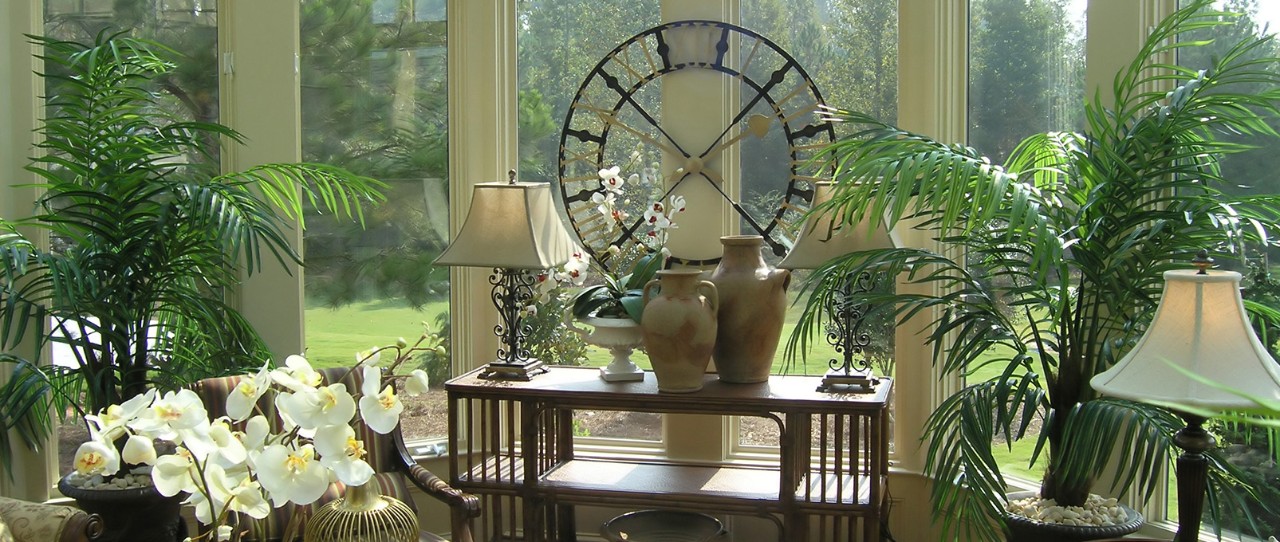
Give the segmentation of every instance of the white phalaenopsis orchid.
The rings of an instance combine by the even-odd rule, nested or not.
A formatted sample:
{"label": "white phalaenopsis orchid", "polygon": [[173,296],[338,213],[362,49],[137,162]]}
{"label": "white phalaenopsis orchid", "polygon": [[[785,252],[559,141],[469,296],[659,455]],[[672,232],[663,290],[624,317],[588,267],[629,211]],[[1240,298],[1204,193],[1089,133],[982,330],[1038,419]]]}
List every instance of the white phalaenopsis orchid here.
{"label": "white phalaenopsis orchid", "polygon": [[[326,386],[302,389],[293,393],[283,393],[278,396],[277,407],[301,427],[312,431],[322,426],[349,423],[355,413],[355,401],[342,382]],[[376,372],[379,370],[374,367],[366,367]]]}
{"label": "white phalaenopsis orchid", "polygon": [[410,376],[405,382],[405,391],[411,398],[427,392],[429,387],[429,382],[427,373],[421,369],[416,369],[411,372]]}
{"label": "white phalaenopsis orchid", "polygon": [[368,481],[374,473],[373,469],[365,460],[366,452],[363,441],[356,439],[354,430],[348,425],[332,426],[319,429],[314,438],[315,449],[320,455],[321,464],[332,470],[340,481],[347,485],[353,486],[362,485]]}
{"label": "white phalaenopsis orchid", "polygon": [[[309,504],[319,499],[336,479],[351,487],[367,483],[374,473],[364,445],[352,427],[358,407],[362,421],[382,435],[396,428],[404,406],[394,392],[393,380],[403,380],[406,392],[414,396],[428,391],[427,372],[417,368],[408,374],[394,375],[396,369],[420,350],[444,353],[434,336],[426,333],[412,347],[402,338],[393,345],[358,353],[353,370],[360,370],[365,382],[355,398],[343,383],[323,384],[322,374],[301,356],[289,356],[283,368],[271,369],[269,362],[254,374],[243,375],[226,398],[228,416],[211,420],[197,393],[187,389],[158,393],[154,390],[86,416],[91,438],[78,449],[73,465],[80,476],[115,476],[123,463],[152,465],[150,479],[159,494],[170,496],[187,493],[185,503],[192,506],[198,520],[212,527],[193,539],[208,542],[231,536],[226,524],[229,513],[241,513],[254,518],[266,518],[272,505]],[[270,420],[255,408],[266,395],[275,406],[279,424],[274,430]],[[381,351],[395,349],[396,357],[385,368],[377,366]],[[174,451],[157,456],[156,439],[175,444]],[[113,441],[126,439],[119,451]]]}
{"label": "white phalaenopsis orchid", "polygon": [[273,444],[265,447],[254,459],[259,483],[269,494],[275,506],[282,506],[286,501],[301,505],[313,502],[321,497],[329,486],[329,471],[316,459],[314,447],[308,444],[297,448],[290,448],[280,444]]}
{"label": "white phalaenopsis orchid", "polygon": [[381,374],[376,368],[369,367],[364,369],[364,381],[362,385],[362,397],[359,402],[361,417],[370,428],[380,434],[385,434],[393,430],[398,423],[400,414],[404,408],[391,385],[381,387]]}
{"label": "white phalaenopsis orchid", "polygon": [[228,416],[235,421],[242,421],[250,415],[257,402],[270,387],[272,382],[270,364],[265,364],[255,376],[240,379],[232,393],[228,397],[226,407]]}
{"label": "white phalaenopsis orchid", "polygon": [[297,355],[291,355],[286,358],[286,368],[277,369],[271,372],[271,376],[274,381],[291,390],[298,391],[313,388],[320,385],[323,379],[321,374],[313,369],[310,364],[304,357]]}

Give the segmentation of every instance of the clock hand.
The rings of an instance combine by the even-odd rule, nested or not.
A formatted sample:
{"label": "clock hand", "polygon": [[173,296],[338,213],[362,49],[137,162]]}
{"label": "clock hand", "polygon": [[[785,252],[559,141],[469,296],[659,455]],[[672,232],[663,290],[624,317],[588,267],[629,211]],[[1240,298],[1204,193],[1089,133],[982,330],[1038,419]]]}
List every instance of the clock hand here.
{"label": "clock hand", "polygon": [[656,121],[646,110],[635,101],[629,93],[625,97],[626,102],[630,104],[641,116],[655,128],[677,149],[680,156],[687,158],[692,156],[680,146]]}
{"label": "clock hand", "polygon": [[683,157],[688,158],[689,154],[682,149],[677,144],[674,148],[661,142],[649,134],[632,127],[626,124],[610,113],[600,110],[593,109],[602,121],[608,124],[616,126],[669,153]]}
{"label": "clock hand", "polygon": [[747,129],[741,131],[731,139],[726,140],[703,152],[700,158],[705,162],[710,160],[709,155],[716,153],[730,146],[746,137],[748,135],[752,135],[760,139],[764,138],[767,134],[772,121],[772,117],[760,114],[755,114],[747,119]]}
{"label": "clock hand", "polygon": [[764,98],[773,88],[784,80],[788,71],[795,66],[790,62],[788,62],[772,73],[770,78],[764,86],[758,89],[756,94],[751,101],[741,108],[738,113],[717,138],[703,153],[699,155],[704,157],[713,150],[729,131],[729,130],[744,118],[760,100]]}
{"label": "clock hand", "polygon": [[765,244],[769,245],[773,253],[778,256],[784,256],[788,249],[780,242],[774,239],[765,228],[761,227],[751,215],[739,203],[735,201],[726,194],[721,187],[724,181],[722,177],[716,172],[708,168],[704,168],[700,172],[741,217],[744,218],[753,229],[762,236]]}

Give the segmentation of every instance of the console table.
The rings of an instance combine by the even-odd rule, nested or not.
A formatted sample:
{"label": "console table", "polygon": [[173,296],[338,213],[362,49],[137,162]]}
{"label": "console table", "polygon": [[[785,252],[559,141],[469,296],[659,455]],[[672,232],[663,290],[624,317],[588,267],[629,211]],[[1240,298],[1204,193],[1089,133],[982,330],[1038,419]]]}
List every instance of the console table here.
{"label": "console table", "polygon": [[[608,383],[599,379],[596,368],[554,367],[526,382],[479,379],[479,369],[447,381],[451,486],[483,497],[481,540],[575,541],[574,505],[605,505],[638,508],[671,508],[763,517],[776,523],[782,540],[880,540],[888,465],[888,406],[892,382],[886,378],[870,392],[818,393],[821,377],[775,376],[761,384],[722,384],[710,373],[702,391],[686,394],[659,393],[652,372],[642,382]],[[764,465],[729,463],[698,464],[652,459],[579,458],[574,452],[572,418],[576,409],[752,416],[767,418],[779,425],[778,462]]]}

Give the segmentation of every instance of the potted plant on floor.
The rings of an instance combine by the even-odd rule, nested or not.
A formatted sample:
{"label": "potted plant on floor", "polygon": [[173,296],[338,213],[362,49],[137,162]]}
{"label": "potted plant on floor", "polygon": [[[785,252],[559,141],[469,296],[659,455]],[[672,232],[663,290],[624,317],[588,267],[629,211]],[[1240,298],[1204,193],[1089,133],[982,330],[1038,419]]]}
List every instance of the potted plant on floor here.
{"label": "potted plant on floor", "polygon": [[[290,220],[300,220],[304,208],[312,207],[348,218],[362,219],[361,206],[380,200],[381,183],[333,167],[316,164],[266,164],[236,173],[218,173],[210,152],[223,140],[243,143],[243,137],[225,125],[176,119],[157,99],[153,85],[176,67],[163,56],[175,54],[156,43],[103,33],[89,44],[32,37],[43,50],[49,113],[40,127],[39,154],[26,169],[39,176],[42,192],[31,217],[0,217],[0,352],[0,360],[13,365],[13,376],[0,387],[0,458],[9,469],[9,429],[33,448],[49,434],[51,411],[98,412],[156,387],[172,389],[190,380],[257,366],[267,349],[247,320],[222,298],[225,291],[239,283],[240,272],[253,273],[270,264],[302,261],[285,236]],[[61,347],[65,358],[52,365],[37,364],[43,351]],[[47,250],[33,239],[38,232],[50,236]]]}
{"label": "potted plant on floor", "polygon": [[[836,196],[813,213],[834,212],[852,225],[862,219],[916,222],[937,241],[942,250],[911,248],[858,252],[834,259],[812,274],[803,289],[812,290],[787,350],[802,353],[821,321],[826,300],[835,294],[824,277],[869,271],[894,273],[935,293],[868,293],[862,299],[903,319],[929,310],[935,316],[925,335],[934,348],[933,363],[946,373],[971,377],[962,388],[941,401],[928,419],[926,473],[933,479],[932,506],[946,536],[965,534],[976,540],[995,540],[1006,515],[1006,481],[992,452],[998,436],[1010,442],[1028,436],[1033,422],[1042,423],[1031,461],[1044,469],[1039,495],[1063,505],[1082,505],[1109,464],[1119,473],[1113,491],[1131,488],[1147,499],[1163,480],[1180,422],[1166,409],[1100,396],[1089,386],[1090,377],[1110,367],[1140,336],[1160,296],[1163,270],[1188,267],[1195,252],[1208,247],[1221,259],[1240,254],[1245,243],[1264,243],[1280,231],[1280,195],[1228,195],[1218,164],[1220,157],[1243,150],[1219,137],[1231,131],[1274,142],[1278,135],[1266,122],[1280,115],[1280,59],[1267,57],[1269,38],[1248,37],[1210,65],[1184,68],[1164,62],[1176,51],[1204,44],[1183,39],[1189,31],[1231,23],[1227,14],[1207,13],[1211,0],[1198,0],[1168,17],[1150,32],[1137,56],[1116,78],[1107,100],[1100,93],[1086,103],[1087,126],[1080,133],[1044,133],[1025,138],[1002,167],[963,145],[945,144],[851,111],[835,110],[830,116],[854,128],[830,148],[838,165]],[[1253,498],[1250,487],[1232,488],[1236,472],[1219,460],[1210,477],[1212,496],[1225,505]],[[972,371],[984,369],[996,376],[975,382]],[[1262,92],[1240,92],[1242,82],[1264,87]]]}

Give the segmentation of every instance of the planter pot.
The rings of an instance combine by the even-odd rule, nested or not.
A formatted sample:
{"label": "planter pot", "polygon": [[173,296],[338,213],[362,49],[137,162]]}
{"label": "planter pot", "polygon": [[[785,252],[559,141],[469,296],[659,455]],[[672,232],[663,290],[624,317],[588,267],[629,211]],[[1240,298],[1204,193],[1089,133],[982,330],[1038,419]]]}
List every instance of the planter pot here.
{"label": "planter pot", "polygon": [[[1105,526],[1080,526],[1045,523],[1014,514],[1005,514],[1005,522],[1009,532],[1008,542],[1080,542],[1121,537],[1137,531],[1144,522],[1142,515],[1127,506],[1120,505],[1126,514],[1126,521],[1121,524]],[[1019,492],[1008,495],[1010,500],[1019,499],[1034,496],[1036,492]]]}
{"label": "planter pot", "polygon": [[645,285],[643,292],[644,311],[641,323],[643,342],[655,375],[659,390],[663,392],[685,393],[701,390],[716,338],[718,299],[715,284],[701,279],[701,271],[693,269],[658,270],[658,277]]}
{"label": "planter pot", "polygon": [[[644,377],[644,371],[633,363],[630,357],[633,350],[643,345],[643,338],[640,324],[629,318],[604,318],[593,316],[575,319],[567,311],[564,320],[569,330],[579,335],[585,343],[608,349],[613,357],[609,365],[600,369],[601,378],[609,382],[632,381],[641,381]],[[591,326],[589,330],[574,325],[574,321]]]}
{"label": "planter pot", "polygon": [[761,253],[762,237],[757,235],[722,236],[723,258],[709,278],[716,286],[720,304],[717,312],[718,330],[713,356],[720,381],[731,383],[755,383],[768,381],[781,333],[787,306],[786,290],[790,281],[790,271],[773,268],[766,263]]}
{"label": "planter pot", "polygon": [[64,475],[57,486],[63,495],[76,500],[78,506],[87,513],[95,513],[101,516],[105,529],[98,542],[173,542],[182,540],[187,536],[186,527],[180,516],[181,495],[166,497],[160,494],[152,487],[121,489],[89,489],[73,486]]}

